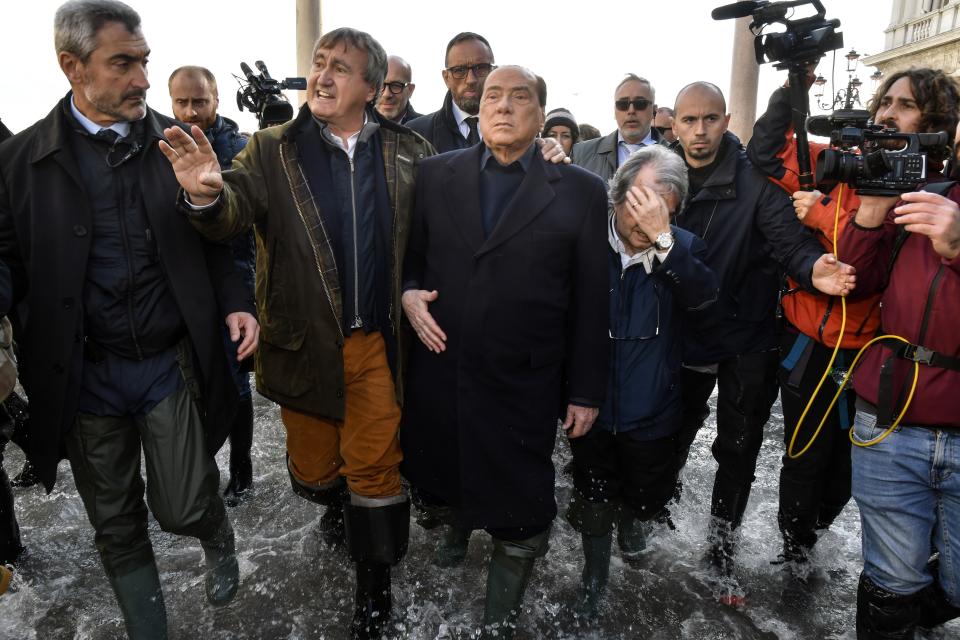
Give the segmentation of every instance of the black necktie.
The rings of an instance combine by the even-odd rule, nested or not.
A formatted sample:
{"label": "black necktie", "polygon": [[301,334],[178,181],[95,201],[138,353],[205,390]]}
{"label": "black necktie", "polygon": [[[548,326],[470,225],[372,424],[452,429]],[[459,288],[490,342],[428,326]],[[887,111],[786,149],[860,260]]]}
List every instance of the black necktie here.
{"label": "black necktie", "polygon": [[468,146],[473,146],[479,143],[480,139],[477,127],[478,117],[474,116],[466,117],[464,121],[466,123],[469,129],[469,133],[466,140]]}
{"label": "black necktie", "polygon": [[118,133],[114,129],[104,128],[98,131],[95,135],[95,137],[105,142],[113,147],[116,142],[120,137]]}

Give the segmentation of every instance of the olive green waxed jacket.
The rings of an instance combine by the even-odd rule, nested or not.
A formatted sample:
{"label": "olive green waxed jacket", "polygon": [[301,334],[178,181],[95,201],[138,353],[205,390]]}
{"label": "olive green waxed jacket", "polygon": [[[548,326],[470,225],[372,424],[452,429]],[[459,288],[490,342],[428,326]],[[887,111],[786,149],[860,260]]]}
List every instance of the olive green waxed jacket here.
{"label": "olive green waxed jacket", "polygon": [[[257,244],[256,275],[256,300],[261,332],[255,368],[258,392],[285,407],[332,420],[343,420],[345,408],[342,306],[336,260],[317,206],[323,207],[324,194],[313,193],[299,161],[296,132],[312,117],[305,105],[294,121],[257,132],[223,175],[224,187],[218,206],[190,217],[196,229],[211,240],[225,241],[254,226]],[[383,333],[391,331],[396,343],[392,365],[398,403],[403,394],[402,365],[405,349],[401,334],[401,275],[414,199],[414,187],[419,161],[435,152],[428,142],[415,133],[376,116],[378,120],[388,195],[393,209],[390,314],[391,327],[383,327]]]}

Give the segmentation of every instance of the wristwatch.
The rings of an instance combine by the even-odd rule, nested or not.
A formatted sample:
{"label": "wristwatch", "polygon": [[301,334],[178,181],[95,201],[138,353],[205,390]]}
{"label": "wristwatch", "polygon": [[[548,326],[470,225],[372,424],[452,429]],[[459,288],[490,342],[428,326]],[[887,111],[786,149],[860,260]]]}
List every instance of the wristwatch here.
{"label": "wristwatch", "polygon": [[674,237],[672,233],[668,232],[663,232],[657,236],[654,244],[658,251],[666,251],[670,249],[674,243]]}

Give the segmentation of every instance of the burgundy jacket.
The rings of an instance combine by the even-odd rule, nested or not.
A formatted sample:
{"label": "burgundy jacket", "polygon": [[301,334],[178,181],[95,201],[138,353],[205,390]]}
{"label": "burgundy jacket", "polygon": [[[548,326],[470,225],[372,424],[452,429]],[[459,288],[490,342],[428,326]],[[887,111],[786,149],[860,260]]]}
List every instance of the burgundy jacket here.
{"label": "burgundy jacket", "polygon": [[[851,221],[840,238],[838,250],[844,261],[857,268],[857,294],[866,294],[883,289],[881,304],[881,333],[897,335],[947,356],[960,358],[960,256],[949,261],[936,253],[927,237],[911,233],[903,244],[884,290],[887,272],[900,226],[895,225],[892,210],[880,228],[866,229]],[[901,423],[935,427],[960,428],[960,372],[921,364],[916,393]],[[879,397],[880,368],[892,351],[885,346],[874,344],[864,356],[854,378],[854,389],[860,397],[876,406]],[[905,398],[913,378],[913,363],[898,357],[893,374],[894,418],[902,408],[901,394]],[[956,185],[947,193],[950,199],[960,204],[960,185]],[[921,329],[925,312],[928,316],[925,332]]]}

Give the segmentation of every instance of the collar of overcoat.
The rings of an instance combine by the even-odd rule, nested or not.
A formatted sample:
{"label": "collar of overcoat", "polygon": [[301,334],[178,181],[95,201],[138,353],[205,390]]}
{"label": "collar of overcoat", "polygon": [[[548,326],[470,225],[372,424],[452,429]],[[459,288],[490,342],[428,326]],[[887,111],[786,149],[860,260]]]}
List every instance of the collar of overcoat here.
{"label": "collar of overcoat", "polygon": [[451,154],[446,164],[447,172],[444,178],[443,186],[447,209],[456,221],[455,225],[476,257],[480,257],[504,243],[533,221],[556,197],[551,183],[561,179],[561,169],[544,160],[539,150],[535,152],[521,185],[508,203],[497,224],[488,237],[484,239],[479,194],[480,162],[485,146],[478,144],[460,153]]}

